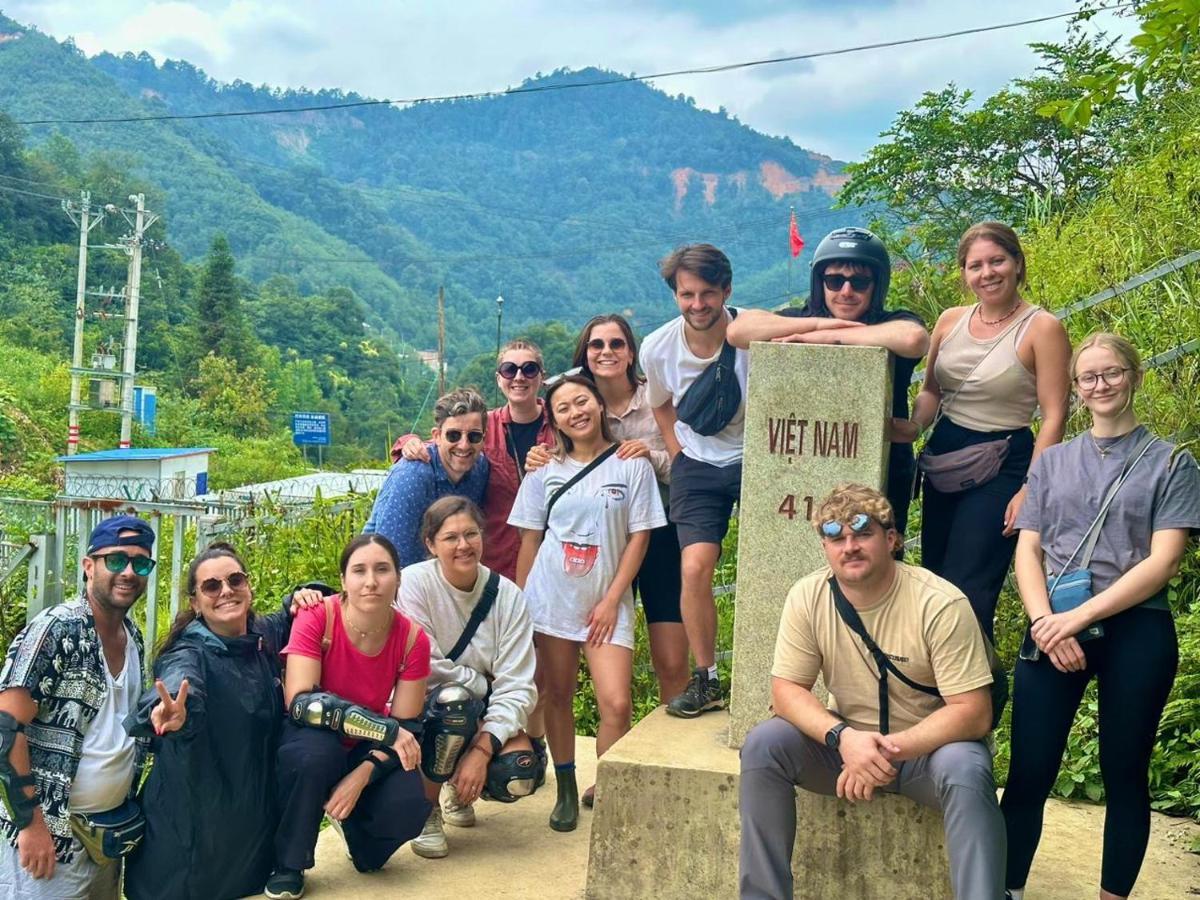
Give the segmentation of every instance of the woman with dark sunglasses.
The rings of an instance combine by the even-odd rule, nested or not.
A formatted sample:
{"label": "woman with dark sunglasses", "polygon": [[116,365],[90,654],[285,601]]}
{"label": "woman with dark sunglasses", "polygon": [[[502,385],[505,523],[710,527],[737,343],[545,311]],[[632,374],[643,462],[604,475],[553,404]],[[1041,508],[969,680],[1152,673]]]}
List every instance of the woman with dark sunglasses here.
{"label": "woman with dark sunglasses", "polygon": [[191,561],[185,582],[189,605],[180,613],[160,648],[154,664],[156,687],[145,693],[134,716],[125,723],[131,734],[151,738],[155,761],[140,797],[146,820],[146,835],[126,867],[125,894],[131,900],[197,898],[218,900],[260,893],[272,870],[277,819],[274,794],[276,753],[282,707],[279,652],[287,641],[295,606],[269,615],[256,615],[245,565],[230,545],[216,542]]}

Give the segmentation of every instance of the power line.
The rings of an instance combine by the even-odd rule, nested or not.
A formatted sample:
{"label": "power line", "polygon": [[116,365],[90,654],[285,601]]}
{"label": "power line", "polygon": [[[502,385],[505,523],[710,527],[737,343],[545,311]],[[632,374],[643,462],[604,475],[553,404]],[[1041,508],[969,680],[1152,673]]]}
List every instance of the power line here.
{"label": "power line", "polygon": [[[482,99],[513,95],[543,93],[628,83],[697,74],[714,74],[762,66],[809,60],[936,41],[1015,28],[1078,16],[1080,11],[1074,11],[909,38],[732,63],[667,71],[644,75],[633,75],[579,82],[533,85],[501,90],[409,98],[375,99],[261,110],[249,110],[72,119],[47,119],[19,121],[14,124],[25,126],[58,125],[112,124],[250,117],[348,109],[377,106],[412,105],[435,102]],[[1091,12],[1113,11],[1134,7],[1135,3],[1127,2],[1094,8]]]}

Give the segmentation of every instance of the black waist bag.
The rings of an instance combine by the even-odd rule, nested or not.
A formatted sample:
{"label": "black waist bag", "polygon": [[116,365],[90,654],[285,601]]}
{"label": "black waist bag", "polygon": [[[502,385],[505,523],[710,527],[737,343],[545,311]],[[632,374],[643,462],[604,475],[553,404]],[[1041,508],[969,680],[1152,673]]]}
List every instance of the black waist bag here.
{"label": "black waist bag", "polygon": [[[685,392],[676,407],[677,418],[686,424],[697,434],[703,436],[712,436],[724,429],[734,417],[742,400],[742,392],[736,376],[735,367],[736,349],[725,340],[717,359],[707,367]],[[730,309],[731,317],[736,318],[736,310]]]}

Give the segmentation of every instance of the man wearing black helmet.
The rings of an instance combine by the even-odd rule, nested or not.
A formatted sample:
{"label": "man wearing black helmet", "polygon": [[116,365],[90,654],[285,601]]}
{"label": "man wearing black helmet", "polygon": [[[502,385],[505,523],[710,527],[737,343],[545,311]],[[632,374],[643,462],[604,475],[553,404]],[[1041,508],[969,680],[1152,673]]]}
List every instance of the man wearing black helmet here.
{"label": "man wearing black helmet", "polygon": [[[915,366],[929,348],[929,334],[919,316],[905,309],[884,309],[890,278],[890,257],[881,240],[866,229],[850,227],[833,231],[820,242],[812,260],[810,296],[807,305],[775,311],[747,310],[728,326],[727,339],[734,346],[749,348],[751,341],[772,341],[885,347],[895,355],[893,379],[893,420],[908,420],[908,389]],[[906,528],[914,461],[910,442],[892,441],[887,476],[887,496],[894,509],[896,529],[903,535]],[[832,330],[814,329],[801,319],[828,318],[860,323],[861,327]]]}

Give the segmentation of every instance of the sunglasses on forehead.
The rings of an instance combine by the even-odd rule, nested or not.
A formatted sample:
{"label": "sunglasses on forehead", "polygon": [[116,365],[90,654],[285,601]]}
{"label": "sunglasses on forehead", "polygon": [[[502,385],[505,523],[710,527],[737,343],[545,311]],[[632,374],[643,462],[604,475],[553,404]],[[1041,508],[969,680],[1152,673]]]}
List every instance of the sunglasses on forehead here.
{"label": "sunglasses on forehead", "polygon": [[848,281],[853,291],[862,292],[868,289],[874,282],[873,276],[862,274],[848,276],[835,273],[827,273],[822,276],[822,280],[826,289],[832,292],[839,292]]}
{"label": "sunglasses on forehead", "polygon": [[499,364],[497,369],[497,373],[506,380],[513,380],[519,372],[527,379],[531,380],[538,376],[542,371],[541,365],[535,361],[528,361],[519,365],[510,361]]}
{"label": "sunglasses on forehead", "polygon": [[126,567],[131,565],[135,574],[141,577],[148,576],[156,566],[156,560],[147,556],[131,555],[123,551],[117,551],[105,554],[92,554],[91,558],[95,560],[102,560],[109,573],[118,574],[124,571]]}
{"label": "sunglasses on forehead", "polygon": [[222,591],[223,585],[227,585],[231,591],[236,591],[247,587],[249,580],[246,573],[239,571],[234,571],[224,578],[207,578],[199,583],[198,589],[201,594],[211,598],[219,597]]}
{"label": "sunglasses on forehead", "polygon": [[574,367],[554,376],[547,378],[544,383],[546,389],[549,391],[570,377],[581,375],[583,371],[582,367]]}
{"label": "sunglasses on forehead", "polygon": [[[861,535],[869,529],[872,522],[879,521],[865,513],[858,513],[853,516],[845,523],[834,520],[824,521],[819,527],[821,534],[825,537],[832,539],[842,536],[846,528],[855,535]],[[894,526],[889,523],[879,522],[880,526],[886,530]]]}
{"label": "sunglasses on forehead", "polygon": [[627,346],[627,341],[622,337],[613,338],[606,342],[604,339],[596,338],[590,339],[587,343],[587,347],[592,350],[599,352],[603,351],[606,346],[612,351],[619,351],[623,349]]}

